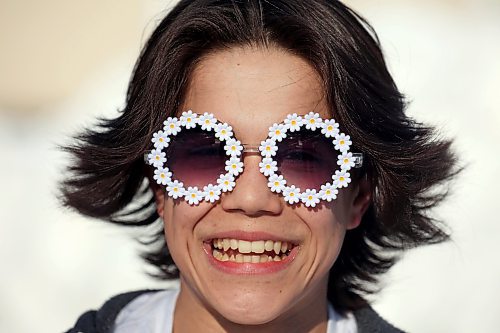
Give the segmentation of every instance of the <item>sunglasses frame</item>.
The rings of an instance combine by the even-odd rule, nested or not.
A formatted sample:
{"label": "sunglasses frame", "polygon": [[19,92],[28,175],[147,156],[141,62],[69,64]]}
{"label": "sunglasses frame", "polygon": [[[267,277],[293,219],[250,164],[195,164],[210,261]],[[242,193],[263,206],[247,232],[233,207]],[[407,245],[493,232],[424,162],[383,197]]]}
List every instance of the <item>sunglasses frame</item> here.
{"label": "sunglasses frame", "polygon": [[[174,199],[183,198],[191,205],[197,205],[202,201],[213,203],[220,200],[222,193],[233,191],[236,177],[243,172],[242,153],[260,153],[262,159],[259,165],[259,170],[268,180],[268,186],[272,192],[281,194],[289,205],[302,203],[307,207],[315,207],[321,200],[329,202],[336,199],[339,189],[347,187],[351,180],[349,172],[351,168],[361,168],[364,156],[360,153],[351,153],[349,150],[352,143],[349,136],[340,132],[338,123],[333,119],[321,119],[318,113],[310,112],[302,117],[295,113],[287,115],[286,119],[280,123],[276,123],[269,127],[268,137],[259,145],[243,144],[235,138],[232,128],[229,124],[219,121],[210,113],[197,114],[190,110],[182,113],[181,118],[169,117],[163,122],[164,127],[153,134],[154,149],[144,153],[144,161],[155,168],[153,179],[160,185],[166,185],[167,195]],[[332,181],[322,184],[320,189],[306,189],[302,193],[300,188],[293,186],[286,186],[287,180],[281,175],[277,174],[277,162],[273,158],[276,154],[278,149],[277,142],[281,142],[286,137],[288,132],[298,131],[303,127],[312,131],[319,130],[327,138],[333,139],[334,148],[339,152],[337,163],[340,167],[332,176]],[[196,186],[185,188],[183,183],[173,178],[172,172],[165,165],[167,161],[166,153],[161,150],[168,148],[172,136],[176,136],[183,128],[190,129],[199,126],[203,131],[214,132],[215,137],[225,144],[224,149],[228,158],[225,163],[225,174],[219,175],[216,185],[210,183],[201,189]]]}

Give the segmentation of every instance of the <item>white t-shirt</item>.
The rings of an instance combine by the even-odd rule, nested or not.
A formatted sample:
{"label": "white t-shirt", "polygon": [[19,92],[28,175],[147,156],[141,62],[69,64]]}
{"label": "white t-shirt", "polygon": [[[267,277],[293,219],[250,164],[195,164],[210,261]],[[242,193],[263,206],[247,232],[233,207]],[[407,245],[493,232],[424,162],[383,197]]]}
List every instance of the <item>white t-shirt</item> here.
{"label": "white t-shirt", "polygon": [[[157,292],[146,293],[137,297],[120,311],[115,322],[113,333],[134,333],[138,332],[145,333],[172,333],[173,315],[176,302],[179,292],[176,288]],[[348,313],[345,317],[339,315],[329,303],[328,308],[328,316],[327,333],[357,333],[356,321],[352,313]]]}

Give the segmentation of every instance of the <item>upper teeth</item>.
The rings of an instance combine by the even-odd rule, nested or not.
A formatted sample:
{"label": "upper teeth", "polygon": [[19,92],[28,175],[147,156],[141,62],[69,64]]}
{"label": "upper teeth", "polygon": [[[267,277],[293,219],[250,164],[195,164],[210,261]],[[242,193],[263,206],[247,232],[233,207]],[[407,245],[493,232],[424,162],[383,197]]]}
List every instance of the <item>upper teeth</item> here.
{"label": "upper teeth", "polygon": [[226,251],[229,249],[236,250],[240,253],[244,254],[253,252],[260,254],[266,251],[274,251],[275,254],[285,253],[292,248],[292,244],[285,241],[260,240],[254,241],[250,241],[234,239],[230,239],[226,238],[222,239],[218,238],[219,239],[213,239],[212,243],[214,248],[219,249]]}

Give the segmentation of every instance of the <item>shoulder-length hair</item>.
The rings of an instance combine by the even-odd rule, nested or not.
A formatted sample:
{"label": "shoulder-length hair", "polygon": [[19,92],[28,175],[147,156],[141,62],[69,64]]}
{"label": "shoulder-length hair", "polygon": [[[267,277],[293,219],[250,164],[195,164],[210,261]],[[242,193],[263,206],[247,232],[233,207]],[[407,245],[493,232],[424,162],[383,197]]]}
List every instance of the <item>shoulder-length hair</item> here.
{"label": "shoulder-length hair", "polygon": [[[338,311],[353,310],[365,305],[364,296],[377,291],[379,276],[390,268],[403,250],[421,245],[441,242],[449,238],[442,224],[430,217],[429,210],[445,198],[446,190],[442,185],[457,173],[456,160],[450,148],[451,142],[438,137],[433,129],[410,118],[404,113],[405,102],[387,69],[376,34],[371,26],[361,17],[339,1],[325,0],[182,0],[174,7],[153,32],[137,61],[127,94],[125,107],[115,119],[101,119],[96,129],[88,129],[79,135],[75,144],[64,148],[76,159],[69,168],[70,174],[60,185],[63,203],[85,215],[126,226],[144,226],[156,224],[162,229],[156,210],[151,188],[147,185],[148,171],[143,161],[143,155],[150,147],[150,138],[161,126],[164,118],[178,113],[193,68],[201,57],[209,52],[237,46],[278,46],[308,61],[321,77],[331,112],[355,144],[353,148],[365,155],[364,176],[369,177],[372,185],[372,202],[359,227],[347,232],[341,252],[329,275],[328,298]],[[166,279],[179,277],[163,236],[163,229],[146,241],[149,251],[143,253],[143,258],[158,268],[156,276]]]}

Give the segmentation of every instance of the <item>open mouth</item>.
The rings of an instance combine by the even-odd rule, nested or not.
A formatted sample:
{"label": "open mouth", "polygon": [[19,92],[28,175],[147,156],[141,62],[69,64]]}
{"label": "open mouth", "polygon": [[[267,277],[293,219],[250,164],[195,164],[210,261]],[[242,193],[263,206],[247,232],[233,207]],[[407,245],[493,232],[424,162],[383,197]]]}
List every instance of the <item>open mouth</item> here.
{"label": "open mouth", "polygon": [[253,264],[272,262],[278,262],[287,258],[287,257],[296,245],[286,241],[261,240],[251,241],[227,238],[216,238],[209,241],[212,255],[215,259],[222,262],[249,263],[255,263]]}

